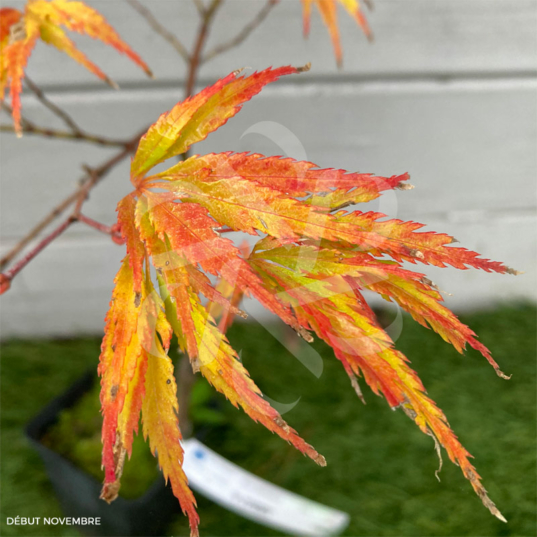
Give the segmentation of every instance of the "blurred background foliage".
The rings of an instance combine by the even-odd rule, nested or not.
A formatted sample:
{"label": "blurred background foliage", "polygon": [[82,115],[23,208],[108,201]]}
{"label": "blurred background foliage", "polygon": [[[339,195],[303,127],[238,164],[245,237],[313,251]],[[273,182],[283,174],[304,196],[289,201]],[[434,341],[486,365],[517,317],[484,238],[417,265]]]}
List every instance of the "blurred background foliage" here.
{"label": "blurred background foliage", "polygon": [[[323,359],[323,374],[317,379],[259,324],[234,324],[228,335],[251,374],[266,395],[285,405],[301,399],[284,418],[327,458],[328,466],[321,469],[208,389],[199,378],[193,392],[191,412],[198,436],[212,449],[255,474],[302,495],[349,513],[352,518],[344,536],[536,536],[536,513],[536,423],[537,307],[527,304],[516,304],[462,316],[491,350],[504,371],[513,375],[511,381],[500,380],[482,357],[472,350],[461,356],[435,334],[404,317],[403,331],[396,344],[411,360],[432,397],[445,412],[464,445],[476,457],[475,463],[491,496],[508,520],[508,525],[497,521],[480,503],[458,468],[445,459],[439,484],[434,473],[438,464],[431,439],[421,433],[401,412],[391,412],[385,402],[362,385],[367,405],[359,402],[342,367],[322,342],[313,343]],[[5,341],[1,348],[1,420],[2,536],[54,536],[80,535],[75,528],[54,526],[6,526],[6,517],[62,516],[39,456],[30,448],[22,430],[29,420],[99,360],[99,338],[45,341]],[[97,475],[100,448],[97,436],[83,424],[100,420],[96,390],[82,404],[79,417],[64,415],[51,439],[68,456],[85,460]],[[202,536],[250,536],[281,535],[229,512],[198,495]],[[124,493],[136,496],[141,482],[151,480],[155,472],[139,439],[137,459],[127,464]],[[188,535],[187,522],[178,509],[176,520],[168,528],[168,535]]]}

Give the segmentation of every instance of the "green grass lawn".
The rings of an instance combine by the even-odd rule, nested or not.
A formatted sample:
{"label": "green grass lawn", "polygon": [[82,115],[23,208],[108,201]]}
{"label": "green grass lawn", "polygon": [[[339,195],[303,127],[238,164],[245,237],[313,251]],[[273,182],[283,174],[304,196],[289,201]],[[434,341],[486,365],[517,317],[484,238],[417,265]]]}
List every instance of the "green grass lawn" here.
{"label": "green grass lawn", "polygon": [[[445,458],[440,483],[434,478],[438,463],[431,441],[400,411],[392,412],[384,401],[362,386],[367,403],[366,407],[358,400],[342,367],[321,342],[313,344],[323,358],[323,372],[319,378],[312,374],[260,325],[234,325],[229,336],[251,374],[268,397],[281,403],[299,402],[284,418],[326,457],[329,466],[321,469],[217,396],[218,409],[205,411],[197,405],[195,413],[205,444],[250,471],[292,491],[349,513],[352,518],[344,536],[535,536],[536,532],[536,307],[521,304],[462,317],[475,330],[507,374],[513,374],[511,381],[499,379],[483,357],[470,350],[462,357],[436,335],[405,317],[403,332],[396,344],[411,360],[432,397],[445,412],[453,429],[475,458],[475,464],[490,495],[510,522],[503,524],[489,514],[455,465]],[[28,421],[90,367],[96,367],[99,351],[99,339],[77,339],[60,341],[13,341],[2,344],[1,365],[1,476],[2,480],[1,535],[41,536],[79,535],[75,529],[50,526],[6,526],[6,517],[56,517],[62,515],[40,458],[29,446],[22,431]],[[202,536],[255,536],[280,534],[257,525],[219,507],[198,495]],[[167,535],[188,535],[187,521],[179,513]],[[203,387],[196,387],[197,396],[203,398]]]}

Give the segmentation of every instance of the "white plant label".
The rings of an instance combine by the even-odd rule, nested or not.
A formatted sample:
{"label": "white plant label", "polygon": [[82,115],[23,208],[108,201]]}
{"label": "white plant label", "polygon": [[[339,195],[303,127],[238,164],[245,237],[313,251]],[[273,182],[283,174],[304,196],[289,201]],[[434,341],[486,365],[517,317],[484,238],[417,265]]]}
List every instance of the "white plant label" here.
{"label": "white plant label", "polygon": [[349,524],[349,515],[344,512],[331,508],[288,491],[248,472],[214,452],[196,439],[192,438],[181,442],[186,453],[183,467],[192,488],[222,506],[260,524],[277,529],[288,534],[300,536],[327,536],[339,534]]}

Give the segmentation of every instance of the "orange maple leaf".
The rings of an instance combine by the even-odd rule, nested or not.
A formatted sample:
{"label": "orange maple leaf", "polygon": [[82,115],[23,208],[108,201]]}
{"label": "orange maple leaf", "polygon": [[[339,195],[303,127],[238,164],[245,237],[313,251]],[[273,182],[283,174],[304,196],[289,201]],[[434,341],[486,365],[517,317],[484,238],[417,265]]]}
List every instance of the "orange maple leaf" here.
{"label": "orange maple leaf", "polygon": [[15,128],[17,135],[21,136],[21,106],[20,97],[25,68],[36,42],[39,38],[48,44],[67,54],[91,72],[117,89],[116,84],[80,51],[64,32],[63,28],[97,39],[126,55],[152,77],[151,71],[145,63],[119,36],[102,15],[82,2],[67,0],[28,0],[23,13],[9,7],[0,9],[0,100],[4,99],[5,88],[9,86]]}
{"label": "orange maple leaf", "polygon": [[[447,235],[418,231],[420,224],[384,219],[380,213],[347,212],[342,207],[375,199],[385,190],[410,188],[407,174],[387,178],[335,169],[320,169],[313,163],[246,153],[195,155],[151,176],[153,166],[184,153],[239,112],[242,105],[279,76],[300,72],[291,66],[240,76],[236,71],[161,115],[141,139],[131,165],[131,180],[136,189],[118,204],[118,224],[128,251],[118,275],[108,315],[99,368],[102,382],[104,497],[110,501],[117,495],[125,454],[129,454],[141,411],[145,435],[189,520],[192,535],[197,535],[198,515],[183,471],[172,368],[167,352],[173,331],[193,368],[234,404],[322,466],[326,460],[293,430],[262,396],[225,335],[229,315],[243,315],[238,306],[242,295],[254,297],[309,341],[313,332],[331,346],[361,398],[358,377],[362,375],[375,394],[383,394],[392,409],[401,408],[435,443],[438,453],[443,445],[452,461],[458,464],[485,506],[501,520],[505,519],[487,495],[468,453],[451,430],[442,411],[429,398],[421,381],[375,318],[362,293],[366,289],[396,303],[463,353],[466,344],[480,351],[504,379],[504,375],[476,334],[442,304],[442,296],[426,275],[403,268],[403,261],[516,274],[503,264],[480,258],[477,253],[449,246],[454,240]],[[260,238],[249,256],[221,233],[238,230]],[[156,271],[158,293],[151,282],[151,264]],[[210,301],[203,306],[201,295]],[[214,316],[222,317],[218,326]]]}
{"label": "orange maple leaf", "polygon": [[304,35],[308,37],[310,29],[311,9],[312,4],[316,5],[321,15],[323,21],[328,29],[332,42],[338,66],[342,67],[343,57],[337,19],[337,3],[341,4],[344,8],[356,21],[361,28],[368,39],[372,41],[372,34],[367,21],[361,8],[360,0],[302,0],[303,6],[303,21]]}

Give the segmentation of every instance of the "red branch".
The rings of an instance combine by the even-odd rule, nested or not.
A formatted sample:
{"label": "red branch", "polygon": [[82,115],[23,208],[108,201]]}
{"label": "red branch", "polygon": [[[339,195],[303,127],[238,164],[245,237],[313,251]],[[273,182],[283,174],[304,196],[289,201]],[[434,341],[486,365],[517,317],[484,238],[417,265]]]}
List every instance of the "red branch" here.
{"label": "red branch", "polygon": [[88,217],[82,214],[76,215],[74,211],[70,216],[45,237],[29,252],[23,257],[10,269],[4,273],[0,273],[0,294],[2,294],[10,288],[10,284],[14,277],[33,259],[45,248],[65,231],[69,227],[76,222],[81,222],[101,232],[111,236],[112,240],[119,244],[123,244],[124,241],[116,225],[108,226]]}
{"label": "red branch", "polygon": [[[10,281],[36,256],[49,244],[65,231],[75,220],[73,218],[69,217],[46,237],[35,247],[22,258],[10,269],[6,272],[0,275],[0,294],[8,290]],[[3,288],[6,286],[7,281],[7,288]]]}
{"label": "red branch", "polygon": [[[10,264],[14,258],[50,224],[69,207],[74,204],[74,210],[66,220],[45,237],[10,269],[4,273],[0,273],[0,295],[9,288],[11,280],[37,255],[49,244],[65,231],[73,222],[79,221],[102,232],[110,235],[115,242],[122,244],[123,240],[116,226],[107,226],[81,214],[81,209],[92,188],[106,176],[108,172],[132,153],[136,149],[139,139],[146,133],[147,127],[129,140],[121,143],[122,149],[112,157],[96,168],[86,168],[86,175],[81,178],[79,187],[60,203],[8,251],[0,260],[0,271]],[[204,60],[203,53],[209,32],[211,24],[222,0],[212,0],[207,8],[200,10],[201,23],[192,53],[189,57],[187,79],[185,87],[185,99],[193,94],[199,69]],[[276,0],[268,0],[267,6],[260,13],[234,40],[210,53],[211,58],[242,42],[251,32],[254,28],[258,26],[268,13],[269,9],[276,4]],[[231,232],[231,229],[222,228],[221,233]],[[45,99],[40,89],[41,100]]]}

